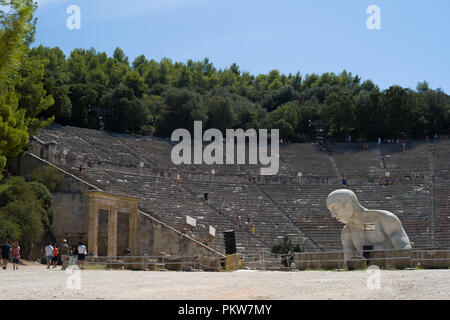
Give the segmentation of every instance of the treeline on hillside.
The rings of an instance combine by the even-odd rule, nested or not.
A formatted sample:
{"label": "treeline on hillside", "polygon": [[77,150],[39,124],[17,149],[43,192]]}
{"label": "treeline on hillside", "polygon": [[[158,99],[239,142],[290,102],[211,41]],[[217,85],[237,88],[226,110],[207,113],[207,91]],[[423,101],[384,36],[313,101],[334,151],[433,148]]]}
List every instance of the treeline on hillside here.
{"label": "treeline on hillside", "polygon": [[[169,137],[176,128],[193,128],[193,120],[202,120],[205,127],[222,129],[231,128],[278,128],[282,137],[295,141],[301,141],[312,130],[311,123],[326,123],[332,135],[339,136],[347,133],[366,139],[403,136],[416,137],[448,133],[450,121],[450,97],[440,90],[431,90],[426,82],[419,83],[416,90],[393,86],[383,91],[370,80],[362,82],[361,78],[345,71],[337,75],[333,73],[300,75],[300,73],[285,75],[276,70],[255,76],[243,71],[235,64],[223,70],[216,69],[208,59],[201,61],[173,62],[169,59],[148,60],[143,54],[131,62],[120,48],[116,49],[112,57],[94,50],[75,49],[67,59],[60,49],[40,46],[29,51],[29,66],[42,64],[44,72],[43,83],[45,91],[54,98],[54,105],[41,114],[47,118],[55,115],[57,123],[81,127],[98,128],[98,115],[104,115],[106,130],[117,132],[144,133],[150,130],[157,136]],[[34,79],[39,82],[41,69],[34,67],[27,72],[36,73]],[[22,84],[23,90],[29,90],[29,84]],[[37,100],[27,100],[23,103],[31,103]]]}

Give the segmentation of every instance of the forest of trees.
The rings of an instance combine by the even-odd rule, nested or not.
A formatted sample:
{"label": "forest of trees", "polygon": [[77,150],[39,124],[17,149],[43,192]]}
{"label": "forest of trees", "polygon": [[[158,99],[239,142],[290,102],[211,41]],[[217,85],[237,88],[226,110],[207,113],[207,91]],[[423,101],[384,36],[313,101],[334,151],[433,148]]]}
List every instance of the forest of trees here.
{"label": "forest of trees", "polygon": [[1,173],[0,178],[0,240],[3,245],[3,240],[8,237],[10,241],[19,241],[23,248],[22,252],[25,257],[29,254],[33,244],[41,240],[42,236],[49,232],[54,216],[53,200],[51,192],[56,190],[63,179],[57,173],[48,169],[38,170],[28,177],[12,176],[3,171],[9,158],[19,155],[28,144],[29,136],[41,127],[45,127],[53,121],[54,117],[42,118],[41,113],[54,104],[54,99],[44,90],[44,64],[38,60],[29,58],[29,46],[33,41],[35,29],[35,22],[33,18],[36,6],[32,0],[0,0],[0,169]]}
{"label": "forest of trees", "polygon": [[[330,130],[330,135],[341,137],[347,133],[365,140],[374,140],[378,138],[405,137],[422,138],[426,135],[448,134],[450,126],[450,97],[442,91],[430,89],[427,82],[419,82],[415,91],[395,85],[386,90],[382,90],[370,80],[362,81],[360,77],[345,71],[339,74],[330,73],[301,75],[300,73],[285,75],[276,70],[256,76],[242,70],[235,63],[223,70],[218,69],[206,58],[202,61],[173,62],[169,59],[149,60],[142,54],[131,62],[122,49],[117,48],[111,56],[92,49],[75,49],[67,58],[60,49],[40,46],[29,50],[27,62],[30,67],[23,70],[21,75],[25,81],[21,81],[18,90],[26,92],[28,96],[20,101],[26,109],[41,110],[53,100],[55,104],[39,114],[45,119],[55,117],[57,123],[81,127],[98,128],[98,116],[105,117],[105,130],[140,134],[151,131],[155,136],[169,137],[176,128],[192,128],[194,120],[203,120],[205,128],[256,128],[280,129],[281,136],[292,141],[305,141],[316,123],[326,124]],[[41,86],[48,95],[42,95]]]}
{"label": "forest of trees", "polygon": [[[427,82],[418,83],[416,90],[393,86],[383,91],[370,80],[362,82],[360,78],[345,71],[337,75],[333,73],[300,75],[300,73],[285,75],[276,70],[256,76],[243,71],[235,64],[223,70],[219,70],[206,58],[202,61],[172,62],[169,58],[160,61],[148,60],[143,54],[131,62],[121,49],[117,48],[112,57],[92,49],[75,49],[67,59],[59,48],[50,48],[39,46],[29,51],[28,64],[36,67],[22,71],[22,76],[27,79],[27,83],[22,83],[20,90],[28,90],[33,81],[35,86],[43,85],[45,92],[54,99],[54,105],[40,114],[46,118],[56,117],[56,123],[82,127],[98,128],[98,115],[104,115],[106,130],[117,132],[144,133],[150,130],[157,136],[168,137],[176,128],[192,128],[194,120],[202,120],[207,128],[279,128],[282,137],[295,141],[304,141],[307,133],[312,130],[311,123],[319,122],[328,124],[333,135],[338,136],[348,133],[369,140],[384,137],[408,136],[413,137],[448,133],[450,121],[450,97],[441,91],[430,89]],[[49,97],[39,96],[41,103],[45,104]],[[24,104],[37,99],[23,99]],[[30,98],[37,94],[29,93]]]}

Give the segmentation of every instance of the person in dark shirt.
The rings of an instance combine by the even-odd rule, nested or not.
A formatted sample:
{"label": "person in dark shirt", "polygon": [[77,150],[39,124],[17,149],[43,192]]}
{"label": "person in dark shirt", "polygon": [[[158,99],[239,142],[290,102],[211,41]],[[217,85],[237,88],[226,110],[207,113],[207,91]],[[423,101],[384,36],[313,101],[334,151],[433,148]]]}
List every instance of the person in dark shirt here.
{"label": "person in dark shirt", "polygon": [[206,191],[205,190],[204,197],[205,204],[208,204],[208,192]]}
{"label": "person in dark shirt", "polygon": [[7,238],[1,248],[1,253],[3,261],[3,265],[2,266],[4,270],[6,270],[7,266],[10,256],[12,248],[12,246],[8,243],[8,239]]}

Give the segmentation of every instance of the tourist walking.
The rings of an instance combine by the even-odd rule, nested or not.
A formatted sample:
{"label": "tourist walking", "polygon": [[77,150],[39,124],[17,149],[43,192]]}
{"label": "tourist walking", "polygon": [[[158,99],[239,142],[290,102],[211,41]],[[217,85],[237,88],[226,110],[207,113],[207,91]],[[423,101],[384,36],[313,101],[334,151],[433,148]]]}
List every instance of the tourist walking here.
{"label": "tourist walking", "polygon": [[246,228],[249,230],[251,229],[251,218],[252,217],[248,216],[246,224]]}
{"label": "tourist walking", "polygon": [[205,191],[204,194],[204,202],[207,206],[208,202],[208,191]]}
{"label": "tourist walking", "polygon": [[5,271],[10,257],[12,247],[11,246],[8,242],[8,239],[5,239],[5,241],[1,248],[1,253],[3,262],[2,266]]}
{"label": "tourist walking", "polygon": [[59,252],[57,247],[56,244],[54,244],[52,254],[52,264],[53,268],[56,268],[57,267],[58,259]]}
{"label": "tourist walking", "polygon": [[68,264],[70,256],[69,255],[69,247],[66,239],[63,239],[63,243],[60,247],[59,250],[61,261],[62,266],[61,270],[65,270],[66,268],[66,264]]}
{"label": "tourist walking", "polygon": [[236,222],[238,229],[241,229],[241,217],[239,214],[236,219]]}
{"label": "tourist walking", "polygon": [[80,269],[83,270],[84,270],[85,263],[87,252],[86,246],[85,246],[83,242],[80,242],[77,248],[78,256],[77,264]]}
{"label": "tourist walking", "polygon": [[20,247],[18,242],[14,242],[12,248],[12,256],[13,266],[13,270],[18,270],[20,261],[20,256],[21,258],[20,251]]}
{"label": "tourist walking", "polygon": [[45,246],[44,253],[44,257],[47,265],[47,269],[50,269],[50,266],[52,261],[53,253],[53,249],[54,249],[51,242],[50,241],[46,247]]}

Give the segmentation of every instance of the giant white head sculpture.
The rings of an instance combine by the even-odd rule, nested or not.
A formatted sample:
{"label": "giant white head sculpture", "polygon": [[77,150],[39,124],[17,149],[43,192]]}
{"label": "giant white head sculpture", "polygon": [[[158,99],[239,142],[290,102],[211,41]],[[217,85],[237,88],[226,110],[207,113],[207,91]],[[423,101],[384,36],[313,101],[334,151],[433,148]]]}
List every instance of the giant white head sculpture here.
{"label": "giant white head sculpture", "polygon": [[359,202],[354,192],[350,190],[344,189],[334,190],[328,197],[327,200],[327,207],[333,217],[344,224],[348,223],[355,214],[355,210],[360,211],[366,210]]}

